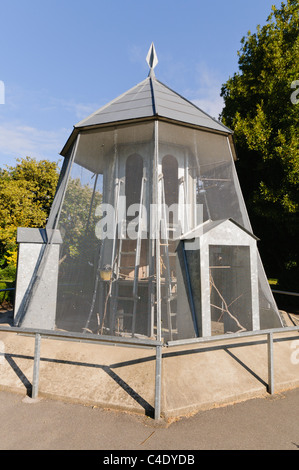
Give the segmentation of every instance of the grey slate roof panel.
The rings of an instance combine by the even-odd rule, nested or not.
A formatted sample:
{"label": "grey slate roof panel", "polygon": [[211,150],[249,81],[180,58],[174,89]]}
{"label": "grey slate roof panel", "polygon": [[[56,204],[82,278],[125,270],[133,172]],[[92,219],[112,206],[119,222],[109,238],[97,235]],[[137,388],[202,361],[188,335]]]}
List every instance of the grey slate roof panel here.
{"label": "grey slate roof panel", "polygon": [[175,92],[171,90],[161,82],[155,81],[154,87],[156,99],[158,106],[158,114],[169,118],[199,126],[211,128],[217,130],[231,132],[228,128],[208,115],[189,101]]}
{"label": "grey slate roof panel", "polygon": [[117,109],[117,112],[112,112],[114,111],[93,116],[86,125],[90,125],[105,124],[109,122],[114,122],[132,119],[136,119],[144,117],[148,117],[148,107],[141,107],[137,108],[131,108],[129,114],[126,109],[122,110]]}
{"label": "grey slate roof panel", "polygon": [[[96,111],[88,117],[78,123],[75,127],[78,128],[93,125],[119,121],[125,119],[134,119],[137,117],[147,117],[153,113],[152,102],[152,95],[148,80],[145,80]],[[131,111],[138,108],[140,112],[140,116],[136,114],[136,111]],[[119,114],[123,111],[126,111],[126,116]]]}

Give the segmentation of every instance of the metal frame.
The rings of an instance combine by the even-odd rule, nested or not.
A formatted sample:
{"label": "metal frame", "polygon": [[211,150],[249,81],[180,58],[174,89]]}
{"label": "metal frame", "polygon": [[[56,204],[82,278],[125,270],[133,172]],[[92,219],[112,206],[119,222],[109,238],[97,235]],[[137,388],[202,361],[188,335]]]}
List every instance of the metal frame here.
{"label": "metal frame", "polygon": [[274,382],[274,359],[273,352],[274,334],[299,331],[299,326],[247,332],[236,333],[228,335],[220,335],[207,338],[196,338],[185,340],[170,341],[164,344],[160,341],[156,340],[133,338],[127,338],[108,336],[104,336],[93,334],[76,334],[58,331],[33,329],[17,327],[0,326],[0,331],[22,334],[35,337],[34,362],[33,369],[32,392],[31,396],[33,400],[38,397],[39,381],[39,371],[40,359],[41,339],[65,340],[69,341],[111,345],[116,345],[125,347],[150,348],[156,348],[155,387],[154,419],[158,421],[161,417],[161,400],[162,378],[162,362],[163,348],[175,346],[184,346],[202,343],[208,343],[236,339],[260,336],[267,336],[268,387],[267,388],[269,394],[274,394],[275,385]]}

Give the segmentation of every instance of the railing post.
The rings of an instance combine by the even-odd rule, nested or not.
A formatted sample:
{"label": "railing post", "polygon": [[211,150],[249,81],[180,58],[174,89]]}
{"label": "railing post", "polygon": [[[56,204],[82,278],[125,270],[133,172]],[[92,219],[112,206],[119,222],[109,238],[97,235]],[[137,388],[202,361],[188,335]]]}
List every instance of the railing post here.
{"label": "railing post", "polygon": [[32,390],[32,399],[33,399],[37,398],[38,394],[39,376],[40,355],[41,335],[37,333],[35,336],[35,340],[34,361],[33,373]]}
{"label": "railing post", "polygon": [[273,333],[269,332],[267,336],[268,336],[268,342],[267,340],[268,346],[268,391],[270,394],[274,394],[274,370],[273,351]]}
{"label": "railing post", "polygon": [[155,420],[159,420],[160,419],[161,409],[161,381],[162,359],[162,346],[160,346],[162,345],[156,346],[156,365],[155,386],[155,417],[154,415]]}

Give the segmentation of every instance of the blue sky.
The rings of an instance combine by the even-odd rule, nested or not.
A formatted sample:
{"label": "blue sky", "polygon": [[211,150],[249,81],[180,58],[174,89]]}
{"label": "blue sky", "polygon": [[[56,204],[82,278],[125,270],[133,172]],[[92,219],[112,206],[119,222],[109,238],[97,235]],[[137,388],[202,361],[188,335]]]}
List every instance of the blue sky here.
{"label": "blue sky", "polygon": [[0,0],[0,81],[5,85],[5,103],[0,105],[0,167],[16,164],[16,158],[30,156],[39,159],[45,158],[54,161],[62,160],[59,154],[74,125],[94,111],[141,81],[148,75],[148,67],[145,59],[150,45],[154,42],[159,61],[155,71],[158,79],[199,106],[214,117],[218,117],[222,107],[220,95],[221,85],[238,70],[238,55],[241,39],[249,31],[254,32],[258,24],[263,25],[271,11],[271,5],[280,6],[281,1],[273,0],[171,0],[79,0]]}

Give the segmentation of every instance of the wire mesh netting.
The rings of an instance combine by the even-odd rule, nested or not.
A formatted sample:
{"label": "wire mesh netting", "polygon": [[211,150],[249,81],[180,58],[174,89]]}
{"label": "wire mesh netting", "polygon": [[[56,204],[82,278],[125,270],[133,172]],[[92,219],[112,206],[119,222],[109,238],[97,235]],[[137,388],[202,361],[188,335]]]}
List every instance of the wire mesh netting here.
{"label": "wire mesh netting", "polygon": [[[229,143],[227,137],[177,125],[156,121],[147,123],[81,132],[71,155],[66,159],[63,174],[51,212],[47,229],[57,229],[61,237],[58,265],[51,270],[57,275],[56,303],[53,312],[56,328],[79,332],[152,338],[179,339],[202,335],[201,317],[202,313],[201,294],[201,254],[199,249],[192,254],[193,270],[188,270],[191,254],[182,249],[179,240],[194,229],[209,220],[233,219],[247,230],[252,231],[239,185]],[[252,329],[252,294],[250,281],[252,274],[248,246],[216,246],[210,245],[210,300],[209,311],[212,327],[211,334]],[[262,264],[258,256],[259,306],[262,327],[281,326],[280,319],[264,273]],[[47,275],[43,261],[43,272],[34,276],[41,283]]]}
{"label": "wire mesh netting", "polygon": [[210,289],[211,316],[212,326],[212,334],[219,334],[244,331],[252,329],[252,302],[250,261],[249,246],[227,246],[211,245],[209,253]]}
{"label": "wire mesh netting", "polygon": [[56,324],[58,328],[80,331],[84,328],[90,308],[97,267],[98,258],[100,253],[101,243],[96,237],[95,226],[98,219],[96,215],[96,208],[102,203],[103,175],[95,174],[75,163],[69,180],[61,212],[58,226],[63,240],[60,251],[58,284]]}

